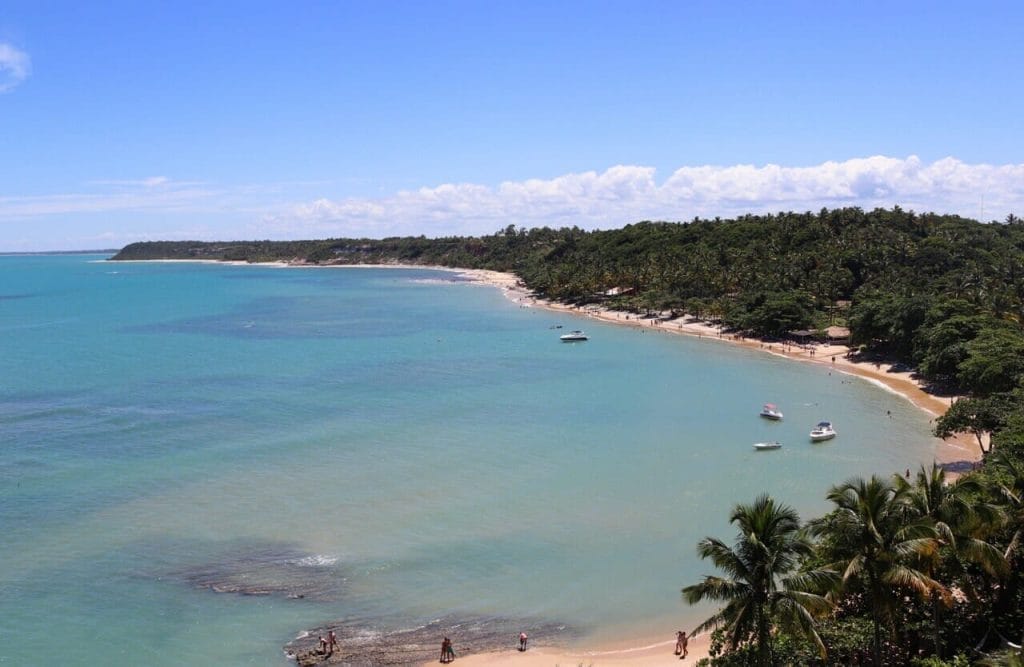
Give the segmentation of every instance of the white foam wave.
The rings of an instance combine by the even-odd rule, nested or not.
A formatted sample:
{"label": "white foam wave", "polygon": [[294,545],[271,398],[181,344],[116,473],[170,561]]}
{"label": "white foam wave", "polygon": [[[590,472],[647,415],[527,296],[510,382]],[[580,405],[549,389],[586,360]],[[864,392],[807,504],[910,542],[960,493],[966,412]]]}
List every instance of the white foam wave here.
{"label": "white foam wave", "polygon": [[315,554],[310,556],[304,557],[293,561],[294,564],[303,567],[321,567],[333,565],[337,562],[338,557]]}
{"label": "white foam wave", "polygon": [[377,630],[367,629],[360,629],[352,635],[354,639],[367,640],[378,640],[386,635],[382,632]]}
{"label": "white foam wave", "polygon": [[406,281],[411,284],[426,285],[447,285],[468,283],[468,281],[449,279],[423,278],[421,279],[413,279]]}
{"label": "white foam wave", "polygon": [[407,628],[400,628],[396,633],[410,633],[420,631],[426,629],[430,623],[439,623],[441,619],[437,618],[438,619],[434,619],[428,623]]}
{"label": "white foam wave", "polygon": [[625,654],[649,650],[674,644],[674,639],[667,641],[662,641],[647,645],[614,650],[602,651],[593,651],[581,653],[582,655],[591,656],[608,656],[620,654]]}
{"label": "white foam wave", "polygon": [[858,376],[862,379],[884,390],[889,393],[900,397],[912,403],[913,403],[912,399],[904,393],[890,386],[880,379],[870,377]]}

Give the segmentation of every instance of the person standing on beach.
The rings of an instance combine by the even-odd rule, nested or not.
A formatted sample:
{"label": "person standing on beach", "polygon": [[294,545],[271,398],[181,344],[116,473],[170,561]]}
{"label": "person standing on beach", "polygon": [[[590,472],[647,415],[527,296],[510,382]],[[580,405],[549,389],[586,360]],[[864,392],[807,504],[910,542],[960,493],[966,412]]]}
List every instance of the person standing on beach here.
{"label": "person standing on beach", "polygon": [[526,635],[525,631],[520,633],[519,637],[520,647],[519,649],[521,652],[526,650],[528,638],[527,633]]}
{"label": "person standing on beach", "polygon": [[339,646],[339,644],[335,632],[331,630],[328,636],[328,651],[332,654]]}

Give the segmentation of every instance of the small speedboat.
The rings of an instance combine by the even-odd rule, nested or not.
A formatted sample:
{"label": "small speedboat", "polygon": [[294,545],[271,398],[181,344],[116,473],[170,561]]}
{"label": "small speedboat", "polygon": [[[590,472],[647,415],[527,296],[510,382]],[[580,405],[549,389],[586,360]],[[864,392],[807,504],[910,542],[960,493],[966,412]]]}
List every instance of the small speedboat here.
{"label": "small speedboat", "polygon": [[765,403],[759,416],[772,420],[782,420],[783,414],[775,404]]}
{"label": "small speedboat", "polygon": [[782,447],[781,443],[777,441],[772,441],[768,442],[761,442],[752,444],[755,450],[771,450],[778,449]]}
{"label": "small speedboat", "polygon": [[837,434],[831,422],[823,421],[818,423],[814,429],[810,431],[809,435],[811,442],[818,442],[828,440],[834,438]]}
{"label": "small speedboat", "polygon": [[582,331],[578,330],[574,330],[560,336],[560,340],[564,342],[571,342],[584,341],[588,340],[588,336]]}

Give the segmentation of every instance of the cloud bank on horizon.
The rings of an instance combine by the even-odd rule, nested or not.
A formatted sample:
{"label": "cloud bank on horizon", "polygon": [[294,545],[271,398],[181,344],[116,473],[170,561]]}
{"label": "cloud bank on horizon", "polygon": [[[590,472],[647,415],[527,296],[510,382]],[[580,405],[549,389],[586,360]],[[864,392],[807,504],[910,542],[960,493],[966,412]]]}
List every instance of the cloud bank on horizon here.
{"label": "cloud bank on horizon", "polygon": [[320,199],[267,218],[269,228],[284,224],[292,230],[305,228],[330,236],[474,235],[491,233],[510,224],[524,227],[576,225],[588,229],[617,227],[643,220],[685,221],[698,217],[734,217],[739,215],[856,206],[867,209],[899,207],[920,212],[949,213],[988,221],[1024,211],[1024,164],[991,165],[967,164],[951,157],[926,164],[914,155],[904,159],[877,156],[803,167],[785,167],[777,165],[691,166],[679,168],[660,184],[652,167],[619,165],[600,172],[571,173],[547,180],[536,179],[502,183],[496,187],[467,183],[426,187],[381,198]]}
{"label": "cloud bank on horizon", "polygon": [[7,43],[0,42],[0,94],[10,91],[24,81],[31,72],[31,62],[28,54]]}
{"label": "cloud bank on horizon", "polygon": [[[920,213],[932,212],[990,221],[1024,213],[1024,164],[969,164],[949,156],[927,164],[915,156],[904,158],[878,156],[800,167],[774,165],[684,166],[660,182],[653,167],[621,164],[599,172],[568,173],[554,178],[503,182],[496,186],[468,183],[445,184],[376,197],[303,200],[288,191],[288,184],[230,186],[160,177],[97,180],[88,184],[87,192],[0,198],[0,250],[41,250],[113,247],[144,240],[237,240],[246,239],[375,238],[424,235],[430,237],[491,234],[511,224],[523,228],[577,226],[586,229],[610,229],[645,220],[684,221],[695,219],[857,206],[864,209],[900,207]],[[30,230],[50,221],[64,230],[43,248],[30,239]]]}

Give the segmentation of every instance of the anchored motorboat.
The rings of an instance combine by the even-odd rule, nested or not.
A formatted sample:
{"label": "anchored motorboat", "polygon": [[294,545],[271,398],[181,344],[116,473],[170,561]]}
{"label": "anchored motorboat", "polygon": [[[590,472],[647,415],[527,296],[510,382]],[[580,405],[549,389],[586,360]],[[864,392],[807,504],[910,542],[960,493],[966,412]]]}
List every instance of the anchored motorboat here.
{"label": "anchored motorboat", "polygon": [[818,442],[834,438],[837,434],[831,422],[823,421],[818,423],[814,429],[810,431],[809,436],[812,442]]}

